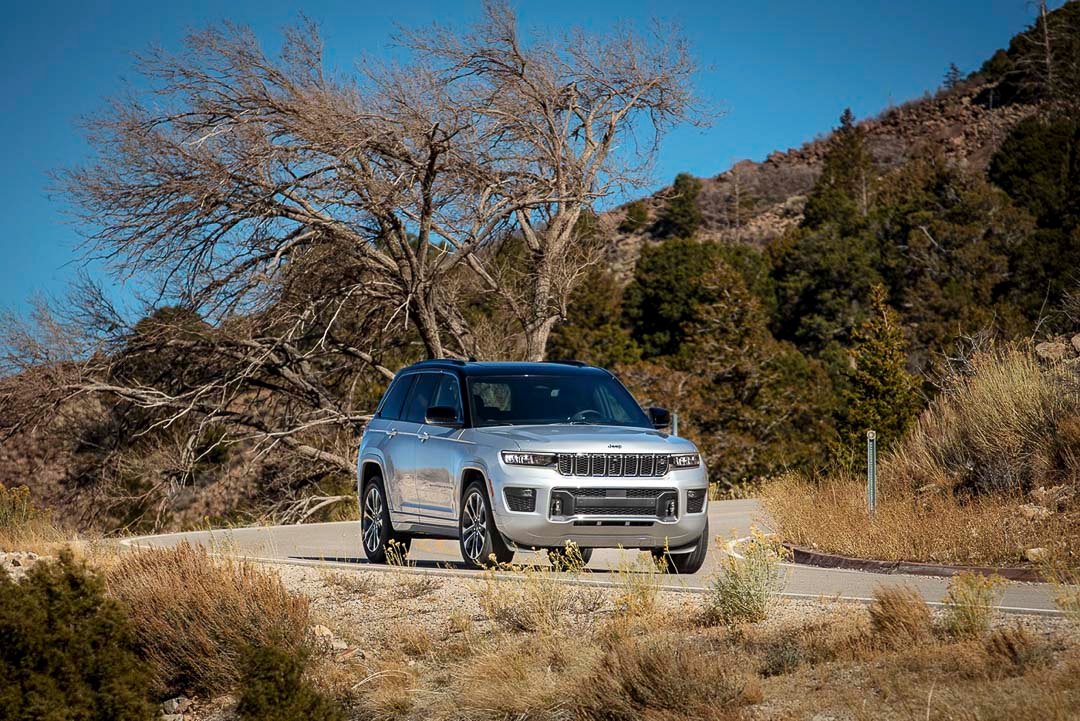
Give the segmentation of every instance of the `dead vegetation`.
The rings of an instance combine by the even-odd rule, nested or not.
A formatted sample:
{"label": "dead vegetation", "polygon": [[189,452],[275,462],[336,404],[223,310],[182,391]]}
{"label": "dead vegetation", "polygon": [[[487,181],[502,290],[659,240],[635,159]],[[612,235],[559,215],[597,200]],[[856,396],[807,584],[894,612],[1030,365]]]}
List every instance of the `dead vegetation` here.
{"label": "dead vegetation", "polygon": [[109,593],[128,607],[140,655],[152,667],[162,691],[216,694],[230,690],[238,678],[239,660],[246,649],[252,646],[274,646],[295,651],[304,647],[308,639],[309,612],[307,599],[287,591],[276,574],[245,562],[212,558],[205,549],[184,544],[173,548],[124,554],[107,575]]}
{"label": "dead vegetation", "polygon": [[1080,385],[1075,364],[1040,362],[1024,349],[1008,348],[976,353],[960,362],[941,380],[942,393],[922,415],[913,429],[883,458],[879,473],[879,500],[876,513],[870,518],[865,505],[865,478],[842,471],[827,479],[810,479],[789,473],[765,486],[765,506],[785,540],[830,552],[857,557],[973,565],[1016,566],[1043,562],[1045,555],[1070,568],[1080,567]]}
{"label": "dead vegetation", "polygon": [[[600,589],[566,585],[564,595],[552,595],[540,568],[524,567],[515,581],[492,576],[471,586],[471,605],[444,612],[430,606],[444,601],[441,592],[423,601],[436,617],[395,628],[381,643],[367,644],[365,659],[346,663],[351,682],[341,695],[357,719],[606,721],[704,719],[790,719],[820,717],[894,719],[930,718],[1070,718],[1080,701],[1080,647],[1071,628],[1062,622],[987,615],[992,627],[984,636],[951,633],[948,612],[932,611],[911,589],[879,589],[871,606],[786,601],[771,607],[764,621],[713,625],[704,623],[706,599],[658,590],[651,608],[623,604],[629,574],[617,576],[618,588]],[[518,606],[532,607],[532,614],[507,618],[506,610]],[[598,601],[586,612],[579,595]]]}

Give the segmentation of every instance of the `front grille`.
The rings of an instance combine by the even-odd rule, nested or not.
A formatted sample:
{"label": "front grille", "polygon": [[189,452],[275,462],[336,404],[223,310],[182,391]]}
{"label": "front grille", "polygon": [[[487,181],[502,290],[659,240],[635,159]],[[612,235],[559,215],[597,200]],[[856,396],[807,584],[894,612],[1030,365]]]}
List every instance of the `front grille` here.
{"label": "front grille", "polygon": [[583,515],[615,515],[624,516],[628,515],[637,516],[657,516],[655,506],[645,507],[629,507],[597,505],[591,505],[586,507],[577,507],[577,513]]}
{"label": "front grille", "polygon": [[564,453],[558,455],[557,466],[560,474],[566,476],[623,477],[662,477],[668,472],[669,458],[668,454],[624,454],[608,453],[578,454]]}
{"label": "front grille", "polygon": [[564,517],[575,516],[623,516],[652,517],[664,519],[674,518],[677,514],[677,493],[676,489],[651,488],[564,488],[553,490],[551,495],[552,501],[551,515]]}

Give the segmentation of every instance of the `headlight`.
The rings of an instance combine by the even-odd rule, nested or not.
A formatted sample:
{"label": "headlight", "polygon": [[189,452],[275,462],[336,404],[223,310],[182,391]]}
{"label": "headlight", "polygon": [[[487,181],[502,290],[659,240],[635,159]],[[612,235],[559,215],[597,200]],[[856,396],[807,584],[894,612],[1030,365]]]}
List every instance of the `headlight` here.
{"label": "headlight", "polygon": [[700,466],[700,456],[696,453],[690,453],[688,454],[678,454],[670,456],[670,462],[671,466],[677,469],[692,468]]}
{"label": "headlight", "polygon": [[541,453],[504,451],[501,455],[504,463],[512,465],[535,466],[550,466],[555,464],[556,460],[556,454],[552,453]]}

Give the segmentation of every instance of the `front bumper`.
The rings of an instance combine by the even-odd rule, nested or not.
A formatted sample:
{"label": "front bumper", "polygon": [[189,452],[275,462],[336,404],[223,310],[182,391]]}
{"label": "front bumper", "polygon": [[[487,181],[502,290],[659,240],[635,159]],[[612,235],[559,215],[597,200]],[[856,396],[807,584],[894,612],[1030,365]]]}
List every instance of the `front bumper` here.
{"label": "front bumper", "polygon": [[[520,548],[560,547],[570,540],[581,547],[598,548],[605,547],[691,549],[698,543],[706,525],[708,480],[704,468],[671,470],[661,477],[593,477],[565,476],[550,468],[503,468],[502,476],[493,480],[495,521],[500,533]],[[532,510],[525,510],[520,489],[532,490]]]}

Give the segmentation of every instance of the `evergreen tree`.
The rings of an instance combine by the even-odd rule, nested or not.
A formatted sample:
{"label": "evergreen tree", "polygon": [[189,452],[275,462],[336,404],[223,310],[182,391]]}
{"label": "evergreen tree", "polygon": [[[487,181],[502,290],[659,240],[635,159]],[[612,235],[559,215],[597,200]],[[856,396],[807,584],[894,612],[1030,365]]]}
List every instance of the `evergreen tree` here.
{"label": "evergreen tree", "polygon": [[594,268],[578,286],[573,293],[568,304],[566,319],[554,328],[548,343],[546,356],[550,359],[575,359],[610,368],[621,364],[634,362],[640,358],[641,350],[622,321],[622,289],[613,274],[601,268]]}
{"label": "evergreen tree", "polygon": [[879,446],[886,447],[902,436],[922,407],[918,379],[908,372],[906,344],[897,313],[886,303],[887,291],[879,284],[872,291],[872,312],[857,332],[851,355],[848,386],[843,392],[843,404],[839,426],[842,441],[848,450],[857,448],[864,442],[866,430],[875,430],[879,437]]}
{"label": "evergreen tree", "polygon": [[626,233],[634,233],[644,228],[648,222],[648,212],[646,204],[644,200],[638,200],[629,204],[626,209],[626,213],[624,218],[619,225],[619,231]]}
{"label": "evergreen tree", "polygon": [[677,237],[665,241],[657,245],[644,247],[635,267],[634,278],[626,289],[624,297],[624,314],[634,338],[640,346],[644,358],[674,355],[684,343],[684,328],[694,317],[697,307],[714,299],[715,288],[707,284],[706,275],[714,265],[720,251],[718,246]]}
{"label": "evergreen tree", "polygon": [[845,109],[840,119],[840,125],[830,138],[824,159],[822,173],[808,197],[804,212],[803,227],[818,228],[829,223],[837,224],[845,234],[858,227],[869,211],[871,186],[875,171],[874,164],[865,143],[865,131],[855,123],[855,117],[850,109]]}
{"label": "evergreen tree", "polygon": [[950,91],[954,89],[963,81],[964,75],[958,66],[954,63],[950,63],[944,77],[944,86],[945,90]]}
{"label": "evergreen tree", "polygon": [[702,214],[698,204],[698,199],[701,188],[701,181],[688,173],[679,173],[674,180],[670,197],[660,216],[658,225],[660,233],[663,237],[692,238],[702,223]]}

